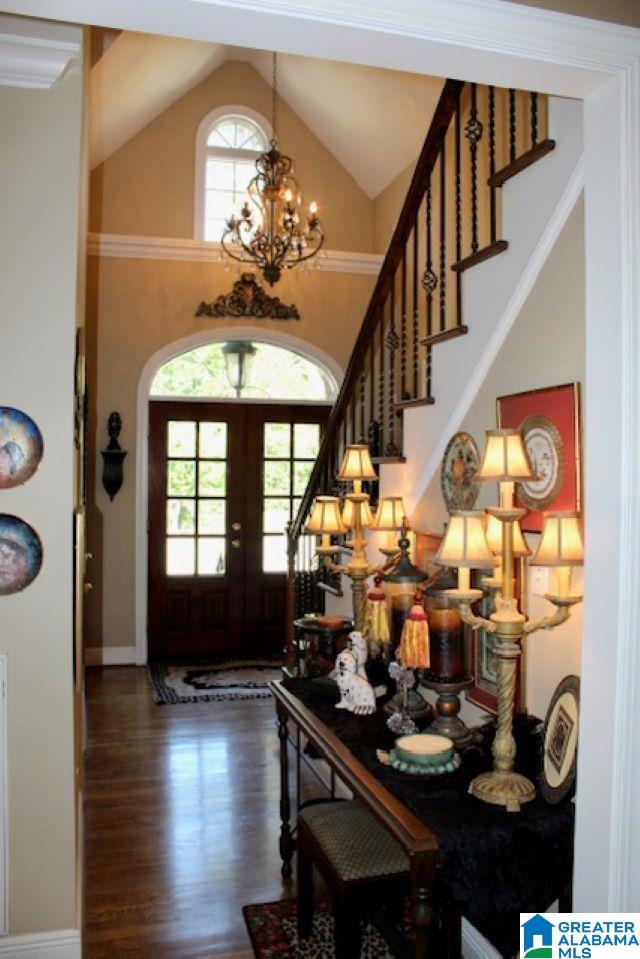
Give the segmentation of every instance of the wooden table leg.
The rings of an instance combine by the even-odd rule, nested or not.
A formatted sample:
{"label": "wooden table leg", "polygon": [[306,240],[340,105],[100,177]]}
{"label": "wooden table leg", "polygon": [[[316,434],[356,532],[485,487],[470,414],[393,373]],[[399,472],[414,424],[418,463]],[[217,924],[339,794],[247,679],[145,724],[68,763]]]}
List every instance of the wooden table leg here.
{"label": "wooden table leg", "polygon": [[433,890],[436,873],[436,863],[433,855],[413,856],[411,862],[412,901],[412,913],[414,932],[414,959],[434,959],[440,952],[437,917],[437,913],[433,905]]}
{"label": "wooden table leg", "polygon": [[281,824],[279,847],[282,864],[282,876],[289,880],[292,875],[292,859],[295,848],[290,822],[291,811],[289,789],[288,736],[288,716],[286,711],[279,702],[276,702],[278,725],[278,733],[280,744],[280,804],[279,808]]}

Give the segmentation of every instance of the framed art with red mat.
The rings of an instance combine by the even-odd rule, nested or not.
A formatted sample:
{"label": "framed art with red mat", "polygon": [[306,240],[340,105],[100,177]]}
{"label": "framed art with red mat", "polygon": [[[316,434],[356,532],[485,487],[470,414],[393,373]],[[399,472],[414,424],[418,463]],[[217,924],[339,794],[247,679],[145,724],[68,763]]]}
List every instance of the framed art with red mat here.
{"label": "framed art with red mat", "polygon": [[499,397],[497,401],[497,423],[499,428],[514,428],[521,432],[536,478],[530,482],[516,484],[516,505],[529,510],[520,523],[523,531],[540,533],[542,529],[544,511],[581,511],[581,427],[579,382],[562,385]]}

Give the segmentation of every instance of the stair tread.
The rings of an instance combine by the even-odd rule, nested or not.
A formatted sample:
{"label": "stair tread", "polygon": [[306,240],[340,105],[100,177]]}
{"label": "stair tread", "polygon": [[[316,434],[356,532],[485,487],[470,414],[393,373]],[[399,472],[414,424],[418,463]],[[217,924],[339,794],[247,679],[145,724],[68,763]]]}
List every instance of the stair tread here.
{"label": "stair tread", "polygon": [[493,243],[488,245],[453,264],[451,268],[454,272],[459,273],[502,253],[508,249],[508,241],[504,240],[498,240]]}
{"label": "stair tread", "polygon": [[550,153],[555,147],[555,141],[551,139],[545,139],[534,146],[515,160],[499,170],[487,179],[488,185],[494,187],[500,187],[509,179]]}
{"label": "stair tread", "polygon": [[425,346],[429,346],[455,338],[464,335],[468,332],[468,327],[465,325],[460,325],[428,336],[420,340],[420,345]]}
{"label": "stair tread", "polygon": [[413,408],[417,408],[434,404],[436,400],[432,397],[427,397],[423,398],[416,398],[398,401],[394,405],[396,411],[400,412],[406,409]]}

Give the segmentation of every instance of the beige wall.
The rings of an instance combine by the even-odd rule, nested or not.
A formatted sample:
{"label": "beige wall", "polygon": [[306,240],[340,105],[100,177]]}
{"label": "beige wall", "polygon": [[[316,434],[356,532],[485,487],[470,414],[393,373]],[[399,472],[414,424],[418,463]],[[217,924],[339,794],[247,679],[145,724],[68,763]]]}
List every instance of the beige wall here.
{"label": "beige wall", "polygon": [[[484,445],[484,431],[496,425],[496,397],[503,395],[576,381],[584,380],[584,244],[583,205],[581,201],[570,216],[535,284],[516,323],[496,359],[468,415],[459,428],[472,434],[481,451]],[[569,622],[549,633],[541,632],[525,640],[527,688],[527,705],[530,711],[543,717],[556,684],[566,673],[580,673],[580,650],[582,630],[582,609],[577,606]],[[413,516],[415,528],[440,530],[446,516],[437,475]],[[546,615],[551,609],[543,598],[530,595],[529,611],[532,616]],[[477,505],[483,507],[495,503],[496,490],[493,484],[484,484]],[[528,544],[533,547],[539,537],[530,535]],[[582,579],[578,570],[576,582]]]}
{"label": "beige wall", "polygon": [[374,251],[380,253],[386,253],[409,187],[415,166],[415,162],[410,165],[400,174],[382,191],[374,198]]}
{"label": "beige wall", "polygon": [[[92,391],[90,434],[97,439],[90,460],[89,497],[89,547],[96,557],[90,572],[95,586],[87,601],[87,645],[92,646],[134,646],[134,574],[136,401],[138,385],[144,366],[154,353],[171,343],[204,330],[211,330],[213,339],[220,326],[249,325],[251,320],[195,318],[195,308],[202,299],[209,300],[230,289],[237,270],[227,271],[215,264],[99,258],[89,258],[87,314],[91,349],[96,355]],[[254,321],[256,335],[283,332],[313,345],[344,369],[352,348],[355,331],[361,321],[372,290],[374,277],[316,272],[301,275],[294,272],[283,277],[275,291],[284,303],[295,302],[302,316],[299,321]],[[125,483],[112,503],[101,488],[97,448],[106,442],[106,421],[111,410],[119,410],[123,419],[122,446],[130,451],[125,463]]]}
{"label": "beige wall", "polygon": [[[193,237],[195,138],[199,123],[208,112],[227,103],[249,106],[270,119],[270,88],[250,64],[230,60],[177,101],[93,171],[91,179],[90,230],[101,232],[177,237]],[[336,159],[288,106],[281,100],[278,112],[278,130],[281,149],[294,157],[296,174],[306,200],[317,199],[325,229],[327,246],[333,249],[371,251],[373,242],[373,211],[371,201]]]}
{"label": "beige wall", "polygon": [[2,402],[25,410],[38,424],[44,436],[45,454],[39,471],[24,487],[1,492],[2,510],[27,520],[38,532],[44,545],[44,563],[40,575],[23,593],[1,598],[0,651],[8,656],[9,844],[10,934],[72,928],[76,925],[72,649],[73,402],[82,93],[82,76],[76,68],[48,92],[0,87],[2,226],[0,233],[2,344]]}

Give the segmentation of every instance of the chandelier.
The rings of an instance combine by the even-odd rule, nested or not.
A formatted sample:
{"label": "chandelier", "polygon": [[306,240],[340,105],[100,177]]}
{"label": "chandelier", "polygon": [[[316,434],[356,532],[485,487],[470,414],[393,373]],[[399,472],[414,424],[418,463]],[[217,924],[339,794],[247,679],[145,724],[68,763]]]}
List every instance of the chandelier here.
{"label": "chandelier", "polygon": [[249,183],[245,200],[239,215],[233,214],[227,222],[221,241],[224,251],[236,261],[253,264],[261,271],[265,280],[272,286],[279,280],[284,269],[289,269],[315,256],[323,246],[324,236],[316,201],[311,202],[306,217],[301,212],[302,198],[298,183],[293,174],[293,160],[279,151],[276,130],[277,84],[277,55],[274,51],[272,73],[272,137],[269,150],[256,160],[256,174]]}

